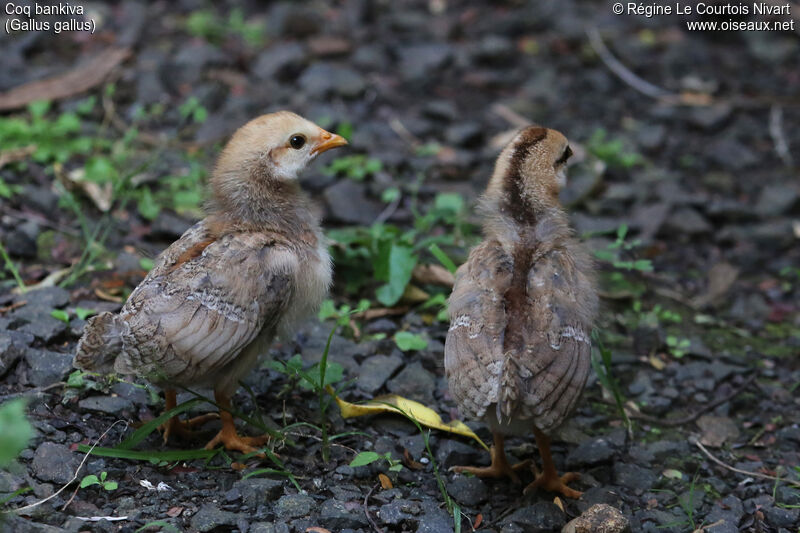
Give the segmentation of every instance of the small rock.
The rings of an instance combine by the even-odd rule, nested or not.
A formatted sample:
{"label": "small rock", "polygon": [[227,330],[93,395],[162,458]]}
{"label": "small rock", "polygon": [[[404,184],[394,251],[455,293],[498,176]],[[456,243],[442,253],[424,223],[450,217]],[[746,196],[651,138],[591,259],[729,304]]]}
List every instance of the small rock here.
{"label": "small rock", "polygon": [[621,511],[607,504],[595,504],[578,517],[567,523],[561,533],[625,533],[630,532],[630,525],[628,519],[623,515]]}
{"label": "small rock", "polygon": [[372,394],[381,388],[385,383],[403,363],[403,359],[394,353],[390,355],[376,355],[369,357],[363,361],[358,370],[358,380],[355,385],[362,391]]}
{"label": "small rock", "polygon": [[222,526],[235,526],[241,517],[241,514],[221,510],[217,506],[210,504],[206,504],[191,518],[191,525],[193,530],[201,532],[208,532]]}
{"label": "small rock", "polygon": [[320,98],[336,94],[346,98],[356,98],[366,89],[366,82],[362,75],[351,68],[325,63],[315,63],[305,70],[298,80],[299,85],[310,98]]}
{"label": "small rock", "polygon": [[62,288],[54,286],[35,290],[16,297],[16,301],[27,301],[27,306],[34,307],[38,307],[50,309],[61,308],[69,304],[70,300],[69,292]]}
{"label": "small rock", "polygon": [[151,224],[150,233],[150,237],[154,239],[161,239],[173,241],[179,238],[187,230],[193,225],[184,219],[168,211],[162,210]]}
{"label": "small rock", "polygon": [[306,516],[311,512],[315,505],[314,499],[310,496],[299,494],[283,495],[275,504],[274,509],[278,518],[297,518]]}
{"label": "small rock", "polygon": [[775,527],[791,528],[797,526],[800,522],[800,509],[789,509],[775,506],[773,507],[768,507],[764,512],[768,523]]}
{"label": "small rock", "polygon": [[567,468],[573,468],[583,466],[591,466],[607,462],[614,456],[615,451],[610,442],[605,437],[597,437],[597,438],[583,442],[569,453],[566,459]]}
{"label": "small rock", "polygon": [[725,417],[709,415],[703,415],[696,422],[702,433],[700,441],[703,444],[710,447],[718,448],[727,442],[733,442],[739,437],[740,433],[738,428],[732,419]]}
{"label": "small rock", "polygon": [[59,381],[63,380],[72,369],[72,355],[45,350],[40,350],[30,349],[25,354],[25,360],[29,367],[27,375],[29,383],[35,386],[40,387],[50,385]]}
{"label": "small rock", "polygon": [[656,482],[656,475],[649,469],[640,467],[634,464],[629,464],[618,462],[613,467],[615,484],[623,487],[627,487],[635,490],[642,491],[650,489]]}
{"label": "small rock", "polygon": [[473,464],[481,458],[482,454],[472,446],[459,441],[447,439],[442,439],[436,450],[436,457],[441,469],[445,469],[452,466]]}
{"label": "small rock", "polygon": [[449,63],[453,55],[452,49],[449,45],[438,43],[415,45],[404,48],[399,51],[400,57],[400,71],[405,78],[413,80],[421,80],[427,77],[431,73],[441,69]]}
{"label": "small rock", "polygon": [[42,314],[37,318],[19,327],[18,331],[28,333],[45,343],[49,343],[63,334],[67,329],[69,325],[64,322],[54,318],[48,314]]}
{"label": "small rock", "polygon": [[254,509],[261,505],[272,501],[278,498],[283,492],[285,481],[281,480],[265,478],[248,478],[234,483],[233,488],[238,490],[244,503],[249,507]]}
{"label": "small rock", "polygon": [[475,59],[481,62],[484,62],[493,66],[497,66],[507,62],[517,56],[515,45],[512,40],[507,37],[500,35],[488,35],[481,40],[475,52]]}
{"label": "small rock", "polygon": [[473,507],[485,502],[488,498],[489,494],[486,484],[478,477],[469,477],[458,475],[448,484],[448,493],[456,500],[463,505]]}
{"label": "small rock", "polygon": [[428,403],[432,402],[433,398],[432,392],[435,388],[435,379],[433,375],[424,368],[419,361],[407,366],[394,378],[387,383],[387,387],[390,392],[400,395],[413,400]]}
{"label": "small rock", "polygon": [[82,409],[114,414],[125,412],[132,412],[134,409],[133,403],[128,399],[117,396],[111,396],[105,395],[103,396],[90,396],[79,401],[79,407]]}
{"label": "small rock", "polygon": [[787,213],[798,201],[798,191],[796,187],[788,184],[773,184],[763,188],[756,204],[755,209],[757,213],[765,217],[769,217],[778,216]]}
{"label": "small rock", "polygon": [[565,516],[563,511],[555,504],[551,502],[538,502],[533,505],[520,508],[507,518],[504,523],[512,523],[523,527],[526,532],[533,533],[558,532],[565,524]]}
{"label": "small rock", "polygon": [[272,46],[260,54],[256,60],[252,70],[256,77],[262,80],[267,80],[276,79],[282,81],[288,81],[295,78],[302,70],[305,65],[307,59],[307,55],[303,46],[298,43],[293,42],[291,43],[279,43]]}
{"label": "small rock", "polygon": [[37,257],[37,248],[36,237],[38,230],[32,237],[30,229],[31,225],[38,227],[34,222],[28,222],[21,224],[4,236],[4,245],[7,251],[10,256],[28,259],[33,259]]}
{"label": "small rock", "polygon": [[759,159],[753,151],[746,145],[736,140],[728,138],[722,138],[708,147],[708,157],[717,165],[730,170],[737,171],[749,167],[758,163]]}
{"label": "small rock", "polygon": [[28,346],[32,343],[34,339],[33,335],[17,331],[10,331],[0,330],[0,377],[4,376],[17,362],[24,354]]}
{"label": "small rock", "polygon": [[321,505],[319,521],[325,527],[333,531],[340,531],[348,528],[353,529],[368,528],[369,524],[363,512],[352,512],[347,509],[344,503],[335,499],[328,499]]}
{"label": "small rock", "polygon": [[34,454],[32,466],[34,476],[41,480],[61,484],[65,484],[71,480],[80,462],[78,457],[66,446],[50,442],[44,442],[39,445]]}
{"label": "small rock", "polygon": [[707,233],[711,231],[712,227],[706,219],[696,210],[690,207],[683,207],[674,211],[667,219],[663,227],[663,231],[685,235],[694,235]]}
{"label": "small rock", "polygon": [[480,143],[483,137],[484,126],[477,122],[469,122],[467,121],[454,124],[445,130],[445,140],[449,145],[465,147],[473,147]]}
{"label": "small rock", "polygon": [[363,186],[349,179],[342,179],[333,185],[325,189],[323,194],[330,214],[329,218],[333,221],[346,224],[371,225],[382,211],[382,207],[368,199]]}
{"label": "small rock", "polygon": [[22,195],[25,202],[33,207],[38,211],[42,213],[52,213],[57,211],[59,199],[59,196],[49,188],[30,185],[25,185]]}

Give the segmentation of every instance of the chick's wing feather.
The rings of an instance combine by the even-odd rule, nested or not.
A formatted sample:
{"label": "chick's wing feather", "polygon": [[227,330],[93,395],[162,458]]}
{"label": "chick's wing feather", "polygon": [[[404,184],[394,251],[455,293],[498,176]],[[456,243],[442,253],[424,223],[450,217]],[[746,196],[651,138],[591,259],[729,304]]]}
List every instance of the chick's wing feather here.
{"label": "chick's wing feather", "polygon": [[126,343],[128,355],[119,365],[132,367],[117,371],[135,370],[185,382],[200,380],[231,362],[263,329],[275,329],[293,293],[294,269],[298,262],[292,251],[261,233],[236,233],[213,239],[203,227],[196,226],[160,256],[156,267],[132,294],[122,312],[130,326],[130,337]]}
{"label": "chick's wing feather", "polygon": [[503,297],[511,282],[513,265],[510,258],[497,241],[486,241],[471,251],[468,261],[457,272],[453,292],[449,300],[450,325],[445,344],[445,368],[448,378],[450,392],[458,403],[463,415],[474,418],[482,417],[487,407],[497,401],[497,387],[498,373],[503,357],[502,348],[506,318]]}
{"label": "chick's wing feather", "polygon": [[584,310],[596,304],[585,301],[596,298],[590,281],[575,265],[570,254],[562,250],[554,250],[534,262],[527,276],[528,311],[521,316],[519,337],[522,341],[519,346],[506,346],[508,357],[513,359],[520,389],[518,409],[522,418],[533,419],[538,427],[545,431],[560,424],[574,407],[585,384],[589,372],[591,351],[590,330],[591,324],[587,322]]}

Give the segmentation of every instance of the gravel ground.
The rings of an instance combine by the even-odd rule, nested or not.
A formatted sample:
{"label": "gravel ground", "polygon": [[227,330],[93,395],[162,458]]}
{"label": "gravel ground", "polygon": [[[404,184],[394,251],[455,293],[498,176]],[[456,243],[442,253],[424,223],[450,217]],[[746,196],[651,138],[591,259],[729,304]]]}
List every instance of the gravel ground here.
{"label": "gravel ground", "polygon": [[[110,123],[113,134],[135,122],[156,161],[137,177],[155,186],[164,176],[190,173],[193,164],[210,165],[223,139],[248,119],[271,110],[287,108],[332,127],[353,126],[350,153],[379,159],[383,166],[361,181],[324,172],[325,160],[309,171],[303,182],[325,210],[326,228],[371,224],[378,218],[408,229],[414,222],[413,190],[421,206],[430,206],[437,193],[460,193],[470,205],[486,183],[504,134],[526,119],[558,129],[574,142],[576,158],[564,196],[575,226],[595,250],[608,251],[621,224],[629,228],[623,257],[652,260],[653,271],[632,270],[600,260],[603,306],[598,329],[613,357],[610,367],[633,420],[629,431],[593,372],[578,410],[554,437],[554,458],[559,468],[581,471],[582,500],[558,501],[545,492],[525,496],[507,480],[482,480],[447,472],[450,465],[488,462],[488,455],[471,440],[433,431],[427,444],[416,425],[392,415],[343,420],[334,404],[328,412],[329,434],[358,432],[336,440],[324,462],[319,430],[299,424],[275,450],[301,490],[284,476],[251,473],[274,463],[219,455],[208,461],[151,462],[89,456],[77,477],[105,472],[117,489],[70,487],[28,511],[4,517],[4,531],[139,531],[237,531],[241,532],[370,531],[454,531],[434,470],[437,465],[447,493],[461,507],[461,531],[557,531],[597,503],[619,509],[635,532],[800,532],[800,488],[761,475],[800,481],[800,245],[800,181],[791,159],[800,157],[798,42],[797,32],[687,32],[684,17],[614,16],[606,3],[437,1],[243,3],[243,22],[228,16],[235,3],[172,2],[92,4],[98,33],[0,35],[0,91],[61,72],[111,45],[130,47],[130,56],[111,73],[115,89],[89,92],[106,103],[93,111],[93,123]],[[84,457],[77,444],[116,445],[134,430],[129,424],[159,415],[164,403],[154,391],[121,382],[66,387],[75,346],[84,326],[73,309],[115,310],[114,295],[133,286],[145,275],[140,259],[154,256],[190,225],[193,211],[163,209],[150,221],[141,204],[114,209],[106,242],[112,270],[89,273],[72,284],[15,295],[13,279],[0,282],[0,402],[24,395],[36,434],[15,463],[0,472],[0,496],[31,486],[4,505],[13,509],[39,502],[70,482]],[[329,357],[345,369],[342,396],[353,402],[391,391],[425,403],[448,418],[458,416],[443,377],[442,351],[447,325],[413,304],[398,313],[357,323],[360,343],[348,327],[336,334]],[[85,154],[56,164],[36,160],[0,167],[0,177],[16,194],[0,201],[0,239],[28,284],[75,262],[83,250],[80,221],[59,199],[66,174],[86,164]],[[295,422],[320,423],[316,396],[271,367],[255,369],[234,399],[239,410],[282,427]],[[332,323],[313,319],[292,339],[274,346],[269,358],[283,362],[298,353],[309,363],[319,360]],[[621,81],[586,33],[593,27],[624,68],[669,95],[658,100]],[[154,451],[196,449],[216,431],[211,423],[197,442],[164,445],[155,432],[135,448]],[[345,287],[370,273],[339,270],[333,295],[337,304],[358,301]],[[348,466],[356,452],[389,453],[404,466],[398,471],[382,460],[365,466]],[[416,332],[429,341],[424,349],[401,351],[391,337],[398,331]],[[538,457],[532,438],[508,440],[509,454],[519,460]],[[91,225],[102,218],[96,203],[84,198],[81,209]],[[75,110],[86,94],[55,102],[53,110]],[[469,238],[448,250],[456,262],[464,259]],[[400,201],[388,205],[380,198],[393,187],[401,191]],[[246,23],[262,24],[263,36],[247,37]],[[119,521],[86,522],[81,517],[126,517]],[[210,27],[195,13],[219,13]],[[485,426],[469,423],[485,441],[491,440]],[[162,108],[139,122],[137,109]],[[67,323],[53,316],[53,309],[70,312]],[[712,461],[700,446],[731,468]]]}

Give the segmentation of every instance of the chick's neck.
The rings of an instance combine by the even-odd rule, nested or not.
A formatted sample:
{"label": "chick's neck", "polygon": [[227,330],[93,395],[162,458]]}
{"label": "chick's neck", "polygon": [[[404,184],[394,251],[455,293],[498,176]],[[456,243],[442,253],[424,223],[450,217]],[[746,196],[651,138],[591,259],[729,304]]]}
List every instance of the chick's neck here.
{"label": "chick's neck", "polygon": [[309,197],[300,187],[296,180],[279,179],[256,172],[234,174],[216,173],[211,180],[211,198],[207,205],[207,213],[221,232],[253,231],[270,232],[284,235],[290,239],[301,238],[309,234],[315,235],[319,232],[320,220]]}

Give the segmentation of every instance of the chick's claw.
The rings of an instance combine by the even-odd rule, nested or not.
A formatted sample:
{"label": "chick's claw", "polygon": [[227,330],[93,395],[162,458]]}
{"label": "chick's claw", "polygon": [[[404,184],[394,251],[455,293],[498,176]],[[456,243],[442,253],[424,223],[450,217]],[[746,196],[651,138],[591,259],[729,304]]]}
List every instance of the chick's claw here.
{"label": "chick's claw", "polygon": [[179,419],[175,416],[165,423],[158,427],[162,431],[164,444],[173,436],[185,440],[195,439],[198,435],[198,432],[192,429],[203,425],[207,422],[218,419],[219,415],[216,413],[210,413],[201,415],[185,421]]}
{"label": "chick's claw", "polygon": [[569,472],[559,477],[555,472],[546,471],[546,472],[537,474],[535,480],[526,487],[523,492],[526,494],[537,489],[542,489],[551,492],[558,493],[570,499],[579,499],[583,493],[569,487],[567,483],[580,479],[580,474],[573,472]]}

